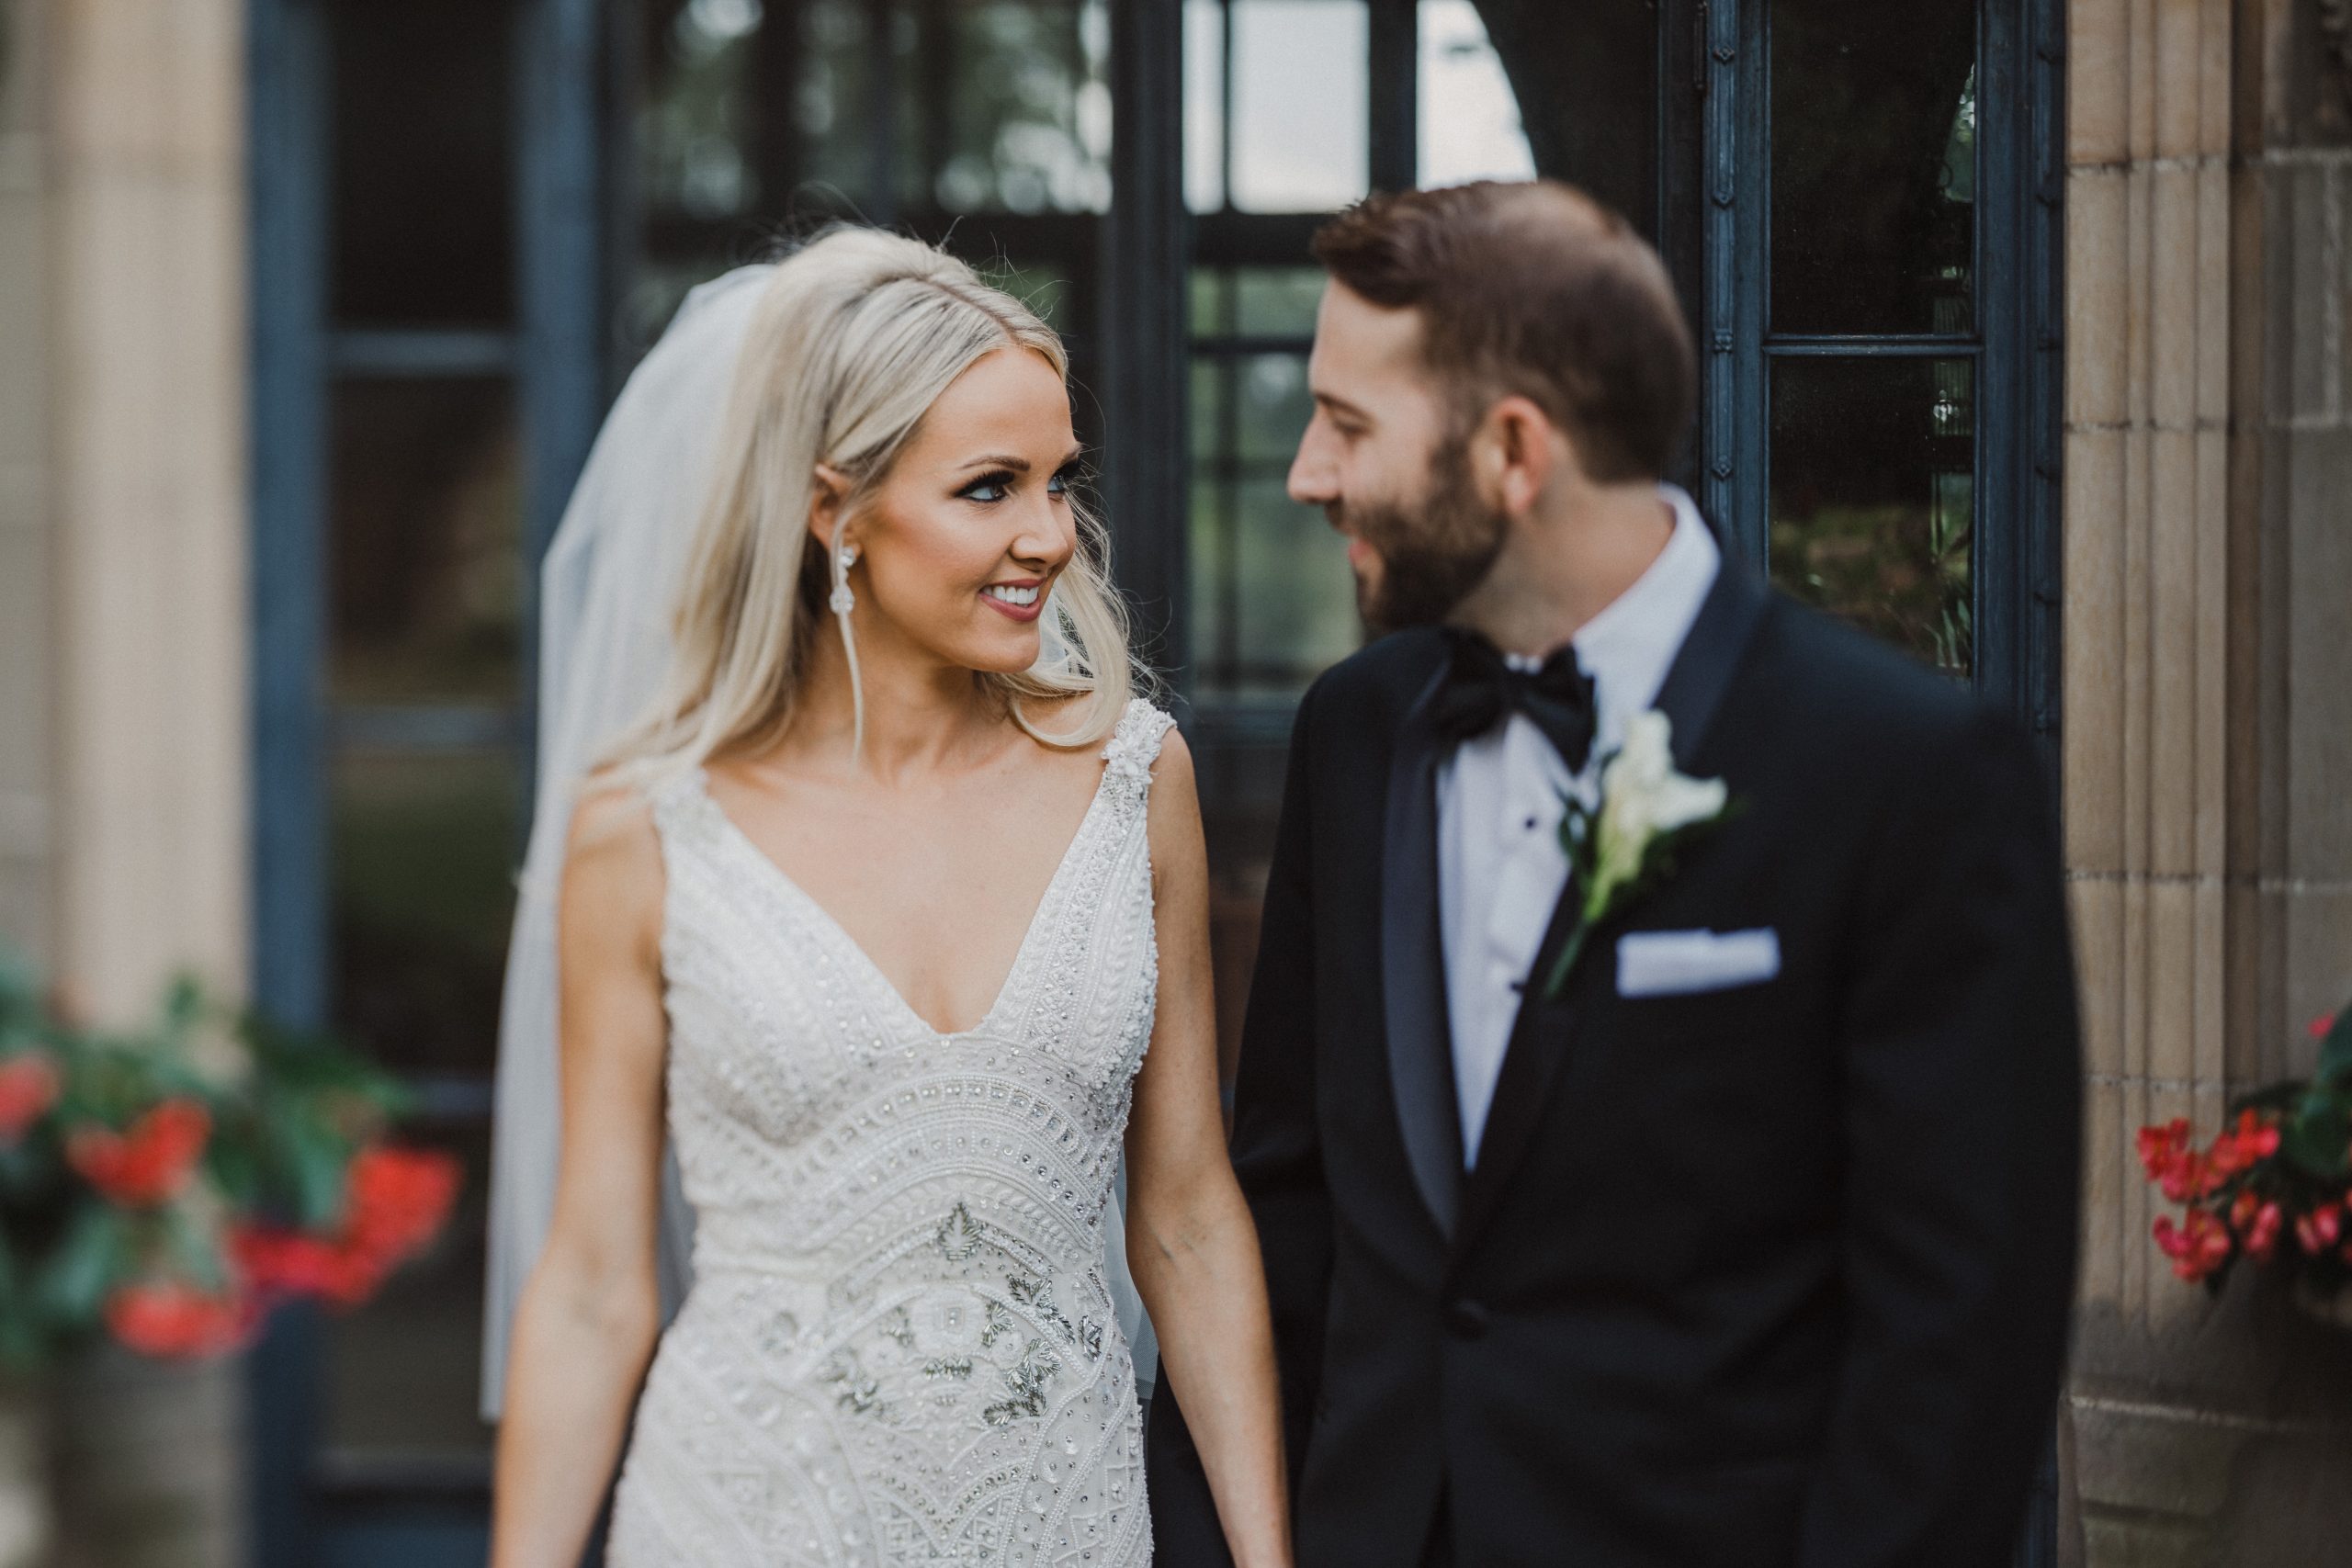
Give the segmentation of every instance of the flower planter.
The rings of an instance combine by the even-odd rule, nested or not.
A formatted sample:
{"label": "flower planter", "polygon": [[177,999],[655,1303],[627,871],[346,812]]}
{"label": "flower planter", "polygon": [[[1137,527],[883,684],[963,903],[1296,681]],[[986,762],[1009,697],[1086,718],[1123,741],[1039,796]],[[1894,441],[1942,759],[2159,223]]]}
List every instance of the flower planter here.
{"label": "flower planter", "polygon": [[0,951],[0,1238],[7,1245],[0,1288],[0,1568],[231,1568],[242,1561],[243,1392],[238,1356],[277,1305],[305,1299],[357,1306],[441,1230],[460,1179],[453,1158],[384,1142],[408,1097],[379,1067],[326,1040],[293,1034],[176,984],[152,1025],[101,1032],[53,1015],[28,973]]}
{"label": "flower planter", "polygon": [[45,1568],[51,1562],[54,1533],[49,1438],[50,1414],[46,1390],[35,1382],[12,1379],[0,1382],[0,1568]]}
{"label": "flower planter", "polygon": [[2297,1310],[2314,1321],[2345,1332],[2352,1332],[2352,1290],[2340,1290],[2331,1294],[2324,1294],[2300,1281],[2290,1294]]}
{"label": "flower planter", "polygon": [[2141,1128],[2136,1144],[2147,1177],[2182,1213],[2157,1216],[2151,1233],[2178,1278],[2217,1292],[2234,1266],[2243,1259],[2285,1283],[2301,1312],[2335,1326],[2352,1327],[2352,1007],[2309,1026],[2320,1050],[2313,1077],[2266,1084],[2233,1097],[2225,1127],[2202,1145],[2186,1116]]}
{"label": "flower planter", "polygon": [[103,1345],[64,1359],[51,1382],[48,1459],[55,1498],[53,1568],[232,1568],[243,1561],[240,1524],[244,1486],[241,1359],[225,1357],[199,1362],[161,1362]]}

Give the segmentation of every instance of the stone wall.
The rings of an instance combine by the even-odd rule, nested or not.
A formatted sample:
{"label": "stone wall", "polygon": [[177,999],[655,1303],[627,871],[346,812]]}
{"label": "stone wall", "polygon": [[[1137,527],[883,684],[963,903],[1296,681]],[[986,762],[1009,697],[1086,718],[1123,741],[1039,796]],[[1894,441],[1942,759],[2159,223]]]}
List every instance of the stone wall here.
{"label": "stone wall", "polygon": [[46,8],[48,303],[54,778],[72,782],[51,798],[56,965],[102,1013],[148,1005],[164,974],[187,964],[233,986],[246,971],[245,221],[242,6],[233,0],[51,0]]}
{"label": "stone wall", "polygon": [[44,6],[34,0],[0,0],[0,937],[44,961],[51,954],[53,725],[51,721],[50,587],[53,551],[49,503],[47,378],[48,322],[45,202],[47,96],[45,76],[35,66],[45,51]]}
{"label": "stone wall", "polygon": [[2210,1132],[2233,1092],[2312,1066],[2298,1023],[2352,997],[2352,429],[2347,431],[2346,291],[2352,283],[2352,156],[2344,148],[2352,75],[2331,54],[2323,0],[2072,0],[2069,67],[2065,814],[2083,981],[2088,1071],[2085,1256],[2071,1402],[2087,1551],[2092,1563],[2336,1563],[2352,1531],[2352,1335],[2316,1325],[2245,1273],[2218,1303],[2172,1278],[2147,1236],[2154,1213],[2131,1136],[2141,1123],[2187,1114]]}
{"label": "stone wall", "polygon": [[[28,952],[78,1005],[104,1020],[152,1008],[171,973],[188,966],[233,989],[244,976],[247,920],[243,18],[238,0],[0,0],[0,941]],[[78,1370],[71,1409],[53,1429],[66,1560],[96,1568],[150,1563],[223,1568],[243,1559],[242,1380],[236,1365],[164,1371],[117,1358]]]}

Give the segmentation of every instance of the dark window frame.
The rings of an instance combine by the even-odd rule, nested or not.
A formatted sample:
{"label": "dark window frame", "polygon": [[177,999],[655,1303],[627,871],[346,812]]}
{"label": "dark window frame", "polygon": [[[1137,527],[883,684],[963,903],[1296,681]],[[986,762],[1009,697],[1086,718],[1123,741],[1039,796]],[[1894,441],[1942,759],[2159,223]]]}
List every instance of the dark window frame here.
{"label": "dark window frame", "polygon": [[1700,464],[1702,505],[1760,570],[1768,562],[1770,378],[1772,361],[1785,357],[1954,355],[1975,363],[1974,686],[2029,728],[2054,769],[2058,727],[2061,492],[2064,13],[2059,0],[1979,0],[1974,326],[1968,334],[1773,334],[1770,329],[1770,0],[1715,0],[1698,8],[1708,42],[1703,305],[1699,324],[1703,384]]}
{"label": "dark window frame", "polygon": [[[518,320],[508,333],[328,333],[325,310],[326,82],[322,0],[257,0],[247,9],[251,174],[254,998],[291,1022],[316,1023],[327,1014],[325,762],[334,735],[315,682],[324,645],[321,507],[325,480],[324,389],[334,374],[501,373],[517,378],[526,463],[524,740],[527,748],[537,565],[627,355],[605,331],[625,262],[628,128],[614,108],[610,72],[626,68],[625,8],[588,0],[516,0],[527,43],[518,83]],[[1099,259],[1094,299],[1073,301],[1091,333],[1117,578],[1137,604],[1147,649],[1165,669],[1188,669],[1190,265],[1296,265],[1316,218],[1187,212],[1182,178],[1182,0],[1120,0],[1113,6],[1114,202],[1109,214],[990,218],[1007,236],[1029,225],[1093,224]],[[2064,21],[2060,0],[1985,0],[1979,114],[1993,105],[2002,124],[1981,144],[1979,514],[1997,506],[2014,525],[1978,529],[1977,684],[2030,725],[2053,760],[2057,738]],[[1766,421],[1761,268],[1765,190],[1763,0],[1661,0],[1660,245],[1698,320],[1705,396],[1689,472],[1704,506],[1761,562]],[[300,1312],[287,1315],[253,1359],[254,1561],[266,1568],[369,1560],[396,1547],[480,1540],[488,1478],[478,1467],[346,1466],[317,1450],[319,1326]],[[1371,0],[1370,162],[1376,188],[1409,183],[1416,155],[1418,15],[1413,0]],[[1206,802],[1256,802],[1278,787],[1288,704],[1190,708]],[[884,203],[876,220],[910,220]],[[1057,233],[1057,254],[1084,237]]]}

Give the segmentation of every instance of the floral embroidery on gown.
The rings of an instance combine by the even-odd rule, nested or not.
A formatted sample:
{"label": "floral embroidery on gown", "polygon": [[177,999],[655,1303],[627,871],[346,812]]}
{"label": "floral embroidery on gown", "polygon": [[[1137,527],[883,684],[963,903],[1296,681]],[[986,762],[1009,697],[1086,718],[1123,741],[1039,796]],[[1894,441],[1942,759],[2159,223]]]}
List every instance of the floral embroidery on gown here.
{"label": "floral embroidery on gown", "polygon": [[720,812],[697,772],[659,786],[651,799],[668,875],[662,952],[669,1027],[668,1114],[684,1190],[695,1215],[694,1286],[652,1360],[616,1498],[608,1558],[614,1568],[896,1568],[902,1563],[1127,1568],[1151,1557],[1134,1369],[1103,1280],[1104,1225],[1137,1069],[1153,1025],[1157,976],[1147,821],[1150,770],[1171,719],[1138,698],[1116,727],[1095,797],[1047,888],[996,1002],[975,1029],[942,1036],[918,1017],[847,934]]}

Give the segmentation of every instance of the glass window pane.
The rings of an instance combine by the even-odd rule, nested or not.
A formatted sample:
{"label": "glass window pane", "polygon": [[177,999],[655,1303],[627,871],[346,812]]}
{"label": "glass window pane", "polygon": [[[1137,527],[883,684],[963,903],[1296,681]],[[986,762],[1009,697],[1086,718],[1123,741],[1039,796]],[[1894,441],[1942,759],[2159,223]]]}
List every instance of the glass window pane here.
{"label": "glass window pane", "polygon": [[704,219],[740,217],[752,209],[761,196],[753,138],[755,104],[749,90],[764,13],[759,0],[657,0],[642,13],[652,36],[647,40],[653,88],[639,117],[639,196],[650,211]]}
{"label": "glass window pane", "polygon": [[1318,511],[1291,502],[1284,489],[1289,464],[1311,411],[1303,353],[1201,355],[1194,361],[1193,409],[1194,464],[1191,550],[1193,645],[1201,694],[1211,699],[1294,699],[1319,671],[1360,645],[1361,628],[1343,544]]}
{"label": "glass window pane", "polygon": [[[1623,215],[1647,236],[1658,231],[1659,47],[1664,25],[1659,0],[1579,0],[1571,7],[1547,0],[1424,0],[1420,6],[1420,183],[1440,186],[1482,175],[1518,177],[1530,171],[1576,183]],[[1524,165],[1513,149],[1514,138],[1526,145]]]}
{"label": "glass window pane", "polygon": [[1317,266],[1290,268],[1248,267],[1232,270],[1237,294],[1237,330],[1245,336],[1312,338],[1327,275]]}
{"label": "glass window pane", "polygon": [[1438,187],[1485,179],[1522,180],[1534,177],[1535,164],[1510,79],[1472,0],[1421,0],[1419,10],[1418,168],[1420,186]]}
{"label": "glass window pane", "polygon": [[519,458],[511,386],[496,379],[345,380],[335,387],[332,410],[330,694],[337,704],[448,703],[513,705],[518,690],[522,568],[519,557]]}
{"label": "glass window pane", "polygon": [[1232,0],[1230,197],[1234,209],[1254,212],[1317,212],[1340,208],[1365,195],[1369,186],[1368,71],[1369,31],[1364,0]]}
{"label": "glass window pane", "polygon": [[1189,273],[1189,327],[1193,338],[1227,336],[1235,331],[1230,283],[1231,270],[1196,266]]}
{"label": "glass window pane", "polygon": [[1188,208],[1194,212],[1216,211],[1225,205],[1225,8],[1220,0],[1184,0],[1183,116],[1184,180]]}
{"label": "glass window pane", "polygon": [[336,1027],[381,1062],[404,1073],[485,1075],[491,1070],[504,953],[514,902],[513,876],[520,856],[521,771],[515,756],[500,749],[423,753],[346,747],[334,758],[330,784],[330,841]]}
{"label": "glass window pane", "polygon": [[1801,598],[1832,610],[1957,676],[1970,672],[1973,654],[1972,554],[1974,446],[1973,361],[1966,358],[1827,359],[1790,357],[1774,360],[1770,382],[1770,557],[1774,580]]}
{"label": "glass window pane", "polygon": [[511,4],[464,0],[405,0],[400,5],[337,0],[327,12],[332,63],[330,291],[333,318],[343,325],[494,325],[508,322],[514,314],[514,17]]}
{"label": "glass window pane", "polygon": [[1771,12],[1770,325],[1779,333],[1968,333],[1973,330],[1972,307],[1977,8],[1972,0],[1924,0],[1898,6],[1852,0],[1775,0]]}
{"label": "glass window pane", "polygon": [[[922,131],[911,151],[933,203],[943,211],[1104,211],[1109,207],[1111,107],[1107,80],[1109,18],[1102,2],[967,3],[915,13],[932,23],[933,37],[922,38],[907,98]],[[944,96],[928,88],[933,82],[946,87]]]}
{"label": "glass window pane", "polygon": [[1193,457],[1204,483],[1212,482],[1231,438],[1225,412],[1228,367],[1219,358],[1195,357],[1192,366],[1191,438]]}
{"label": "glass window pane", "polygon": [[1290,502],[1281,478],[1246,479],[1238,487],[1238,667],[1229,673],[1234,695],[1295,698],[1317,673],[1354,650],[1363,640],[1353,579],[1346,561],[1344,544],[1319,511]]}
{"label": "glass window pane", "polygon": [[1234,389],[1237,399],[1235,451],[1246,463],[1272,465],[1280,474],[1286,474],[1312,411],[1305,360],[1295,354],[1272,354],[1245,356],[1234,365]]}
{"label": "glass window pane", "polygon": [[447,1227],[428,1252],[393,1275],[369,1304],[346,1315],[330,1314],[326,1320],[326,1441],[344,1455],[432,1459],[487,1458],[494,1432],[477,1417],[490,1133],[485,1121],[458,1122],[418,1121],[402,1127],[402,1142],[451,1153],[463,1166],[463,1182]]}
{"label": "glass window pane", "polygon": [[[830,210],[822,193],[837,191],[857,201],[870,201],[876,165],[872,130],[877,91],[869,5],[864,0],[803,0],[794,8],[801,20],[796,39],[780,15],[777,26],[789,40],[797,42],[797,60],[786,50],[769,49],[760,55],[761,75],[750,88],[765,101],[789,103],[791,134],[770,141],[771,157],[792,152],[792,167],[777,171],[808,185],[800,198]],[[771,211],[783,204],[770,197]]]}
{"label": "glass window pane", "polygon": [[877,221],[944,244],[1024,297],[1072,336],[1076,375],[1088,377],[1091,283],[1097,243],[1089,218],[1107,209],[1110,194],[1109,0],[643,0],[632,84],[638,185],[633,220],[639,249],[620,281],[615,333],[626,359],[651,345],[691,285],[775,250],[780,236],[807,233],[830,216]]}

